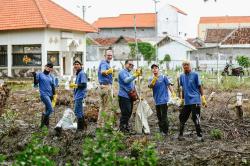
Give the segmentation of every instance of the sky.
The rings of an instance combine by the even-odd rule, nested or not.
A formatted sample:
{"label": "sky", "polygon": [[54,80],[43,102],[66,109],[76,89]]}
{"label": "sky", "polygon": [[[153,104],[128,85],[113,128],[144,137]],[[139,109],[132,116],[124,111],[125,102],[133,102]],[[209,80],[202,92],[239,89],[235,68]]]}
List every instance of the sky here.
{"label": "sky", "polygon": [[[157,5],[157,9],[161,8],[166,4],[170,4],[175,6],[179,8],[188,14],[186,18],[188,23],[186,26],[188,34],[188,37],[197,37],[197,27],[200,17],[205,16],[250,16],[250,0],[218,0],[215,3],[214,0],[208,0],[208,2],[204,2],[203,0],[161,0]],[[85,14],[85,20],[90,23],[92,23],[100,17],[107,17],[118,16],[119,14],[138,13],[153,12],[155,11],[154,4],[154,0],[54,0],[73,10],[77,8],[78,15],[82,15],[81,7],[83,3],[87,6],[92,6],[87,8]]]}

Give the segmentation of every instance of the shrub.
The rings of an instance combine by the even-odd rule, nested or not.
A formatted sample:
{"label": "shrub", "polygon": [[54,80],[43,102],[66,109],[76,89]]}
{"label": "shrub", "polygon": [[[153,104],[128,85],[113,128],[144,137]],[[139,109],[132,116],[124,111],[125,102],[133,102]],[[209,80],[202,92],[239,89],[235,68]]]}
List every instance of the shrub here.
{"label": "shrub", "polygon": [[214,139],[219,140],[217,139],[222,139],[223,134],[221,130],[219,129],[212,129],[210,133],[210,136]]}

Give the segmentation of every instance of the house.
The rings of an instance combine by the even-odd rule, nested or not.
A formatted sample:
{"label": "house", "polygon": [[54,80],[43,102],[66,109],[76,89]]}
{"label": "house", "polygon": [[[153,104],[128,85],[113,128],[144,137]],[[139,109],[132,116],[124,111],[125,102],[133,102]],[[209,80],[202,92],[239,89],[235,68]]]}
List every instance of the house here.
{"label": "house", "polygon": [[227,63],[231,63],[235,64],[236,62],[235,60],[237,56],[244,55],[244,56],[248,56],[250,59],[250,27],[244,27],[246,28],[226,29],[208,29],[206,33],[207,34],[205,38],[204,45],[201,47],[197,48],[197,50],[194,50],[190,52],[190,59],[194,62],[195,60],[196,68],[200,68],[200,67],[206,70],[222,70],[226,64]]}
{"label": "house", "polygon": [[169,66],[172,69],[176,69],[177,67],[181,67],[183,59],[184,60],[189,60],[190,58],[190,52],[196,50],[196,48],[188,42],[185,40],[179,37],[176,37],[167,35],[161,40],[157,43],[158,49],[158,55],[159,61],[162,61],[164,59],[165,55],[169,55],[171,59]]}
{"label": "house", "polygon": [[205,40],[207,30],[210,29],[233,29],[245,27],[250,27],[250,16],[217,16],[213,17],[201,17],[199,21],[198,28],[198,37],[202,39],[203,40]]}
{"label": "house", "polygon": [[[176,7],[168,4],[159,9],[157,13],[157,20],[155,13],[143,13],[121,14],[116,17],[102,17],[95,21],[92,25],[100,31],[96,34],[90,34],[89,36],[93,38],[120,37],[118,36],[134,37],[135,35],[134,28],[136,24],[137,31],[137,37],[144,41],[156,41],[156,32],[160,38],[166,36],[166,34],[174,36],[180,36],[183,34],[187,34],[181,28],[185,17],[187,14],[183,11]],[[157,27],[157,33],[156,31]]]}
{"label": "house", "polygon": [[73,60],[77,58],[85,62],[86,60],[86,33],[91,32],[96,32],[96,29],[89,24],[50,0],[2,0],[0,6],[1,6],[0,17],[0,76],[13,76],[17,77],[30,76],[32,71],[42,70],[47,62],[51,62],[55,65],[54,70],[56,75],[72,75],[73,73],[72,67]]}
{"label": "house", "polygon": [[[91,68],[95,66],[96,69],[99,65],[101,59],[104,59],[105,51],[107,48],[112,47],[113,52],[113,56],[112,65],[117,66],[115,67],[121,68],[121,62],[122,62],[129,58],[132,59],[130,58],[134,59],[130,56],[130,50],[129,43],[135,43],[135,39],[133,38],[121,36],[120,37],[100,38],[94,38],[96,39],[88,38],[88,41],[92,41],[87,44],[87,59],[86,64],[87,68]],[[138,42],[141,40],[137,40]]]}

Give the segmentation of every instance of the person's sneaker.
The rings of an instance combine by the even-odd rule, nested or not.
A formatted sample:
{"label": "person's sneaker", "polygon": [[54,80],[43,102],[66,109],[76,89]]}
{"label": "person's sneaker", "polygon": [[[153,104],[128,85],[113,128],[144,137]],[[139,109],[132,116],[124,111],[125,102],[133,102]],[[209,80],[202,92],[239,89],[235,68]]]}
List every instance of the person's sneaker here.
{"label": "person's sneaker", "polygon": [[204,138],[202,136],[198,136],[197,139],[197,141],[202,142],[204,142]]}
{"label": "person's sneaker", "polygon": [[185,138],[183,136],[179,135],[178,138],[179,141],[185,141]]}

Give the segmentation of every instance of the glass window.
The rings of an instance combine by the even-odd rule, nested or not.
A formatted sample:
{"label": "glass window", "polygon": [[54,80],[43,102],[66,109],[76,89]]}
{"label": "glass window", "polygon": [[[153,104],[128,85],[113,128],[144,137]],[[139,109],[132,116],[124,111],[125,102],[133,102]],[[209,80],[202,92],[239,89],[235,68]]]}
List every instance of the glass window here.
{"label": "glass window", "polygon": [[14,45],[12,46],[13,54],[12,52],[13,60],[13,66],[41,66],[42,63],[41,58],[41,45]]}
{"label": "glass window", "polygon": [[4,45],[0,46],[0,67],[6,67],[7,65],[7,45],[2,46]]}
{"label": "glass window", "polygon": [[59,52],[57,51],[48,51],[47,56],[47,61],[53,63],[55,67],[56,66],[59,66]]}

